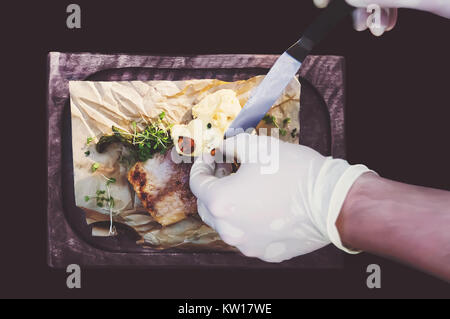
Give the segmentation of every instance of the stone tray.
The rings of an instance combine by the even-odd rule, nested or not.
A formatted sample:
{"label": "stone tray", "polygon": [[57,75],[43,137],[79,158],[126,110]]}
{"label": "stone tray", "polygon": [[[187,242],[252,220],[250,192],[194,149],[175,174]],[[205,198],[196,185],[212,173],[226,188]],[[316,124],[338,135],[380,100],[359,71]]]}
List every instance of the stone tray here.
{"label": "stone tray", "polygon": [[[266,74],[276,59],[276,55],[207,55],[185,56],[150,56],[119,54],[67,53],[51,52],[48,56],[48,94],[47,107],[48,129],[48,198],[47,206],[48,228],[48,265],[54,268],[64,268],[70,264],[75,263],[85,267],[135,267],[139,268],[154,267],[223,267],[258,268],[339,268],[343,266],[343,257],[340,251],[331,245],[312,253],[278,264],[270,264],[232,252],[216,252],[199,249],[189,250],[172,249],[168,250],[159,250],[141,247],[135,243],[136,238],[132,232],[122,229],[119,236],[108,238],[91,237],[91,227],[86,224],[84,212],[74,205],[73,174],[70,123],[70,109],[68,81],[73,80],[107,81],[150,80],[178,80],[215,78],[226,81],[233,81],[247,79],[255,75]],[[345,158],[344,112],[345,96],[345,63],[344,58],[335,56],[309,56],[299,70],[299,78],[302,85],[300,119],[301,123],[300,140],[302,144],[309,146],[326,155]]]}

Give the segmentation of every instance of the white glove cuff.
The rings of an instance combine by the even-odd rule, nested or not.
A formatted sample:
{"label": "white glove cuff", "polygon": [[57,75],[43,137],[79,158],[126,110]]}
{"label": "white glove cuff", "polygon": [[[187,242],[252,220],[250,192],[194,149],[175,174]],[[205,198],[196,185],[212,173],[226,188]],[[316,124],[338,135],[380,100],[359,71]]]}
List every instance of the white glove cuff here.
{"label": "white glove cuff", "polygon": [[345,200],[347,196],[350,189],[356,180],[363,174],[369,172],[373,172],[363,165],[354,165],[346,169],[343,175],[339,179],[337,183],[334,188],[330,201],[327,220],[327,232],[330,240],[335,246],[344,251],[350,254],[357,254],[361,252],[349,249],[343,246],[338,230],[336,226],[336,222],[338,218]]}

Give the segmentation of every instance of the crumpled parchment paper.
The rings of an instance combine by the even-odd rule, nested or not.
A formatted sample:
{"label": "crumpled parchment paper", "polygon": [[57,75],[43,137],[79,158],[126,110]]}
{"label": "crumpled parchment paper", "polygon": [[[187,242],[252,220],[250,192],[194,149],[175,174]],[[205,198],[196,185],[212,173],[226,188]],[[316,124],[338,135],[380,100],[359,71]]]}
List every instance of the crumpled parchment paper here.
{"label": "crumpled parchment paper", "polygon": [[[205,246],[217,249],[227,249],[226,245],[222,242],[216,232],[203,223],[197,215],[166,227],[161,227],[143,207],[127,180],[127,168],[119,163],[119,157],[124,150],[122,146],[111,146],[103,155],[95,151],[95,144],[102,135],[112,133],[112,125],[130,131],[130,122],[156,118],[161,112],[165,112],[165,120],[174,124],[186,124],[192,120],[191,108],[209,94],[221,89],[230,89],[235,91],[242,106],[244,106],[252,91],[264,77],[258,76],[245,81],[225,82],[213,79],[180,81],[147,81],[113,82],[73,81],[69,82],[71,109],[75,202],[77,206],[85,209],[87,224],[94,224],[93,236],[108,236],[113,235],[103,226],[112,216],[113,224],[121,223],[134,229],[140,238],[138,243],[161,249],[178,246]],[[294,78],[269,113],[280,121],[289,116],[291,121],[286,127],[288,134],[279,138],[298,145],[298,134],[292,136],[291,132],[295,129],[299,133],[300,83]],[[116,182],[109,185],[109,191],[115,202],[111,217],[110,209],[97,207],[95,200],[86,201],[84,196],[94,196],[98,190],[105,190],[106,178],[115,178]],[[99,163],[100,167],[93,173],[91,168],[93,163]],[[258,127],[274,127],[262,121]],[[92,143],[87,143],[87,138],[93,138]],[[84,154],[89,150],[89,155]]]}

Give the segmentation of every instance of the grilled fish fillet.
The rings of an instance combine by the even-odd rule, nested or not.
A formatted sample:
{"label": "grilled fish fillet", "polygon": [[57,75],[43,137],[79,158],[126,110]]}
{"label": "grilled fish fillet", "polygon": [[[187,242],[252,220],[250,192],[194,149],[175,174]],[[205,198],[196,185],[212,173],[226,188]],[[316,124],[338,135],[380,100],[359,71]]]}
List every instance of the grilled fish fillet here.
{"label": "grilled fish fillet", "polygon": [[189,185],[189,175],[192,164],[185,163],[177,164],[173,162],[170,155],[171,151],[167,151],[165,155],[157,154],[152,158],[143,163],[139,162],[134,165],[128,173],[128,179],[136,192],[143,205],[157,222],[164,226],[172,224],[184,219],[188,216],[197,213],[197,208],[196,199],[190,190]]}

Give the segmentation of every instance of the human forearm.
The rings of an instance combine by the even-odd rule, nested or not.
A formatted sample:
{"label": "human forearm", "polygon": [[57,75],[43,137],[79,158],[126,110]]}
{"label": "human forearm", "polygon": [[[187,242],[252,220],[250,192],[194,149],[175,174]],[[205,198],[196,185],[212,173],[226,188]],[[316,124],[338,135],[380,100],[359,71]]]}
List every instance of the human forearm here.
{"label": "human forearm", "polygon": [[403,184],[378,177],[374,174],[369,173],[362,176],[355,182],[344,203],[337,225],[343,243],[348,247],[394,258],[436,275],[450,280],[450,192],[422,187]]}

